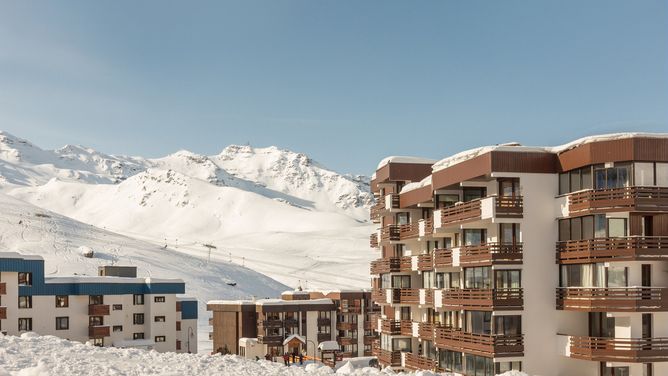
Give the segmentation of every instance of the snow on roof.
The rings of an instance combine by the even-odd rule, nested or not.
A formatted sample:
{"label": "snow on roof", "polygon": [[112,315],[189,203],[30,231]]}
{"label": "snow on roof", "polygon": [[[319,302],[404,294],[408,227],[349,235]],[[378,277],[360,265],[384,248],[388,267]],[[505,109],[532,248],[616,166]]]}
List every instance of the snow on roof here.
{"label": "snow on roof", "polygon": [[341,349],[340,348],[339,344],[335,341],[322,341],[318,346],[318,350],[323,351],[338,351]]}
{"label": "snow on roof", "polygon": [[41,256],[31,255],[27,255],[21,254],[17,252],[0,252],[0,258],[9,259],[13,259],[34,260],[44,260]]}
{"label": "snow on roof", "polygon": [[554,153],[561,153],[576,147],[586,144],[594,142],[606,141],[640,137],[645,138],[658,138],[663,139],[668,138],[668,133],[656,133],[634,132],[625,132],[621,133],[616,133],[597,135],[587,136],[559,146],[545,148]]}
{"label": "snow on roof", "polygon": [[383,159],[379,164],[377,169],[379,169],[390,163],[405,163],[426,164],[433,164],[436,160],[418,157],[406,156],[390,156]]}
{"label": "snow on roof", "polygon": [[309,295],[309,293],[311,292],[307,291],[290,290],[282,292],[282,295],[289,295],[287,296],[294,295]]}
{"label": "snow on roof", "polygon": [[283,341],[283,344],[284,346],[288,344],[291,340],[296,339],[305,344],[306,342],[306,341],[305,337],[302,336],[297,334],[293,334],[289,336]]}
{"label": "snow on roof", "polygon": [[239,338],[239,344],[242,345],[253,344],[257,344],[259,339],[255,338],[241,337],[243,338]]}
{"label": "snow on roof", "polygon": [[113,341],[113,346],[116,347],[122,348],[133,347],[139,347],[154,346],[155,344],[154,340],[148,339],[139,339],[135,340],[121,340]]}
{"label": "snow on roof", "polygon": [[263,306],[278,305],[305,305],[328,304],[333,304],[332,300],[328,298],[318,298],[320,299],[300,300],[269,299],[247,300],[212,300],[207,302],[207,304],[218,305],[259,305]]}
{"label": "snow on roof", "polygon": [[407,184],[401,189],[400,193],[403,193],[421,188],[425,186],[431,185],[432,181],[432,177],[433,176],[429,175],[419,182],[414,182]]}
{"label": "snow on roof", "polygon": [[169,279],[145,278],[118,277],[112,276],[91,276],[78,275],[74,276],[45,277],[45,283],[49,284],[76,283],[116,283],[120,284],[133,283],[149,284],[154,283],[183,283],[183,280],[179,279]]}
{"label": "snow on roof", "polygon": [[197,298],[189,296],[177,296],[176,299],[176,301],[197,301]]}

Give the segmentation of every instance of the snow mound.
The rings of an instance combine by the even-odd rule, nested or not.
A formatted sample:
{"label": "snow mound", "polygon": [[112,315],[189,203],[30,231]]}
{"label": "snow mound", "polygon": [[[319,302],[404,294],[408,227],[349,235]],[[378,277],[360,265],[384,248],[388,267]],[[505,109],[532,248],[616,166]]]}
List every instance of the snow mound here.
{"label": "snow mound", "polygon": [[[32,333],[27,333],[20,336],[0,336],[0,376],[11,375],[21,376],[82,375],[115,375],[119,376],[186,375],[270,375],[291,376],[314,375],[333,375],[334,371],[328,367],[310,364],[305,367],[292,366],[288,367],[264,360],[254,361],[231,355],[224,356],[214,355],[165,353],[135,349],[103,348],[74,342],[51,336],[39,336]],[[342,367],[335,373],[339,375],[376,376],[394,374],[372,368],[355,369],[351,367]],[[435,373],[422,371],[415,373],[403,373],[399,375],[431,376]],[[520,373],[506,374],[506,376],[527,376]]]}

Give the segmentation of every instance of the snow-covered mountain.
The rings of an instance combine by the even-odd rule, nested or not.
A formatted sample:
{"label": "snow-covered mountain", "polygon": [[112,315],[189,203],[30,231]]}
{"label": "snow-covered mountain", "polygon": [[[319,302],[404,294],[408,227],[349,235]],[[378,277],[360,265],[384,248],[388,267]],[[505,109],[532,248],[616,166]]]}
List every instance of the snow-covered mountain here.
{"label": "snow-covered mountain", "polygon": [[344,175],[331,171],[302,154],[273,147],[227,146],[219,155],[205,156],[182,150],[158,159],[108,155],[86,147],[68,146],[55,150],[46,150],[5,132],[0,132],[0,192],[81,222],[160,246],[166,246],[195,257],[209,257],[203,244],[215,245],[211,259],[242,264],[292,287],[300,284],[315,288],[369,287],[368,264],[373,255],[368,250],[368,234],[371,230],[367,211],[373,200],[367,177]]}

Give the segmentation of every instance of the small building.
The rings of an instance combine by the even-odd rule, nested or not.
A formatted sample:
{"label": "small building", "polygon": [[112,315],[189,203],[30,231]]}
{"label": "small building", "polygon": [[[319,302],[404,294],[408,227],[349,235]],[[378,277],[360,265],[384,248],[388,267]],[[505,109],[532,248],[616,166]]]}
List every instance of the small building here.
{"label": "small building", "polygon": [[91,276],[45,277],[43,257],[8,252],[0,254],[0,327],[3,334],[16,335],[26,332],[35,332],[42,335],[51,335],[82,342],[90,342],[97,346],[109,346],[151,349],[162,352],[197,352],[197,303],[195,299],[176,296],[185,292],[185,283],[178,279],[136,278],[136,267],[127,268],[118,273],[127,273],[132,269],[132,277],[108,276],[115,271],[107,267],[101,272],[106,276]]}

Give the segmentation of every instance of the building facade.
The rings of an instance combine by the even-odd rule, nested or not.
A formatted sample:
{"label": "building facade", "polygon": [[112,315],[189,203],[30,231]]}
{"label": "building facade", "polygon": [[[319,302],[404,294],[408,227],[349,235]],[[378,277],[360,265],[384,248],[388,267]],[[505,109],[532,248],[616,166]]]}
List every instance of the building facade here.
{"label": "building facade", "polygon": [[373,300],[383,307],[376,326],[381,338],[373,349],[382,364],[400,368],[444,370],[466,375],[492,375],[513,369],[546,376],[613,375],[651,376],[668,374],[668,198],[668,134],[620,134],[585,138],[560,147],[527,147],[511,144],[478,148],[437,161],[393,156],[380,163],[371,184],[378,203],[371,209],[371,219],[380,227],[370,238],[371,246],[381,254],[371,265]]}
{"label": "building facade", "polygon": [[[263,357],[266,353],[275,356],[296,350],[311,356],[317,355],[315,350],[320,343],[327,341],[338,341],[343,357],[370,356],[372,343],[378,338],[373,329],[373,323],[377,320],[373,315],[379,314],[379,307],[371,304],[371,293],[367,291],[336,291],[330,292],[308,291],[290,291],[282,294],[281,299],[271,299],[228,301],[209,301],[206,308],[213,313],[210,322],[213,328],[211,335],[214,351],[228,352],[252,358],[256,356]],[[282,343],[291,335],[297,335],[304,339],[306,343],[298,349],[290,349]]]}
{"label": "building facade", "polygon": [[[129,267],[118,269],[114,267],[102,267],[98,276],[44,277],[44,260],[38,256],[28,256],[15,253],[0,253],[0,330],[7,335],[18,335],[24,332],[35,332],[42,335],[50,335],[81,342],[90,342],[98,346],[133,347],[151,349],[158,351],[197,352],[197,300],[176,296],[185,292],[184,281],[172,279],[136,278],[136,269]],[[116,277],[118,272],[132,277]]]}

